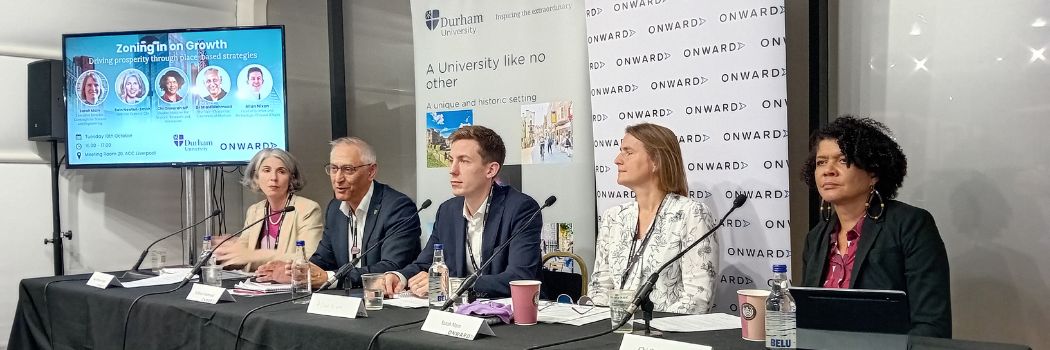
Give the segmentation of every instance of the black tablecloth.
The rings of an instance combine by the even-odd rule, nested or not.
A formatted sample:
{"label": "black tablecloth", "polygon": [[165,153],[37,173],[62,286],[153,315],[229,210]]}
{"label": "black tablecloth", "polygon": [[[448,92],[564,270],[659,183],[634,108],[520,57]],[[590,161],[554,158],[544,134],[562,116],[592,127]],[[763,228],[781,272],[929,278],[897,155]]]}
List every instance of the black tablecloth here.
{"label": "black tablecloth", "polygon": [[[9,349],[122,349],[124,317],[133,299],[146,293],[167,290],[174,286],[99,289],[85,285],[88,275],[25,279],[20,284],[19,300],[9,343]],[[170,294],[145,297],[136,304],[128,326],[127,349],[232,349],[239,322],[249,310],[265,304],[289,298],[288,294],[256,297],[238,297],[236,302],[213,305],[185,300],[191,287],[187,286]],[[428,309],[404,309],[388,306],[378,311],[370,311],[367,318],[350,319],[308,314],[305,305],[284,303],[261,310],[250,316],[242,333],[240,349],[362,349],[376,332],[386,326],[425,318]],[[496,337],[482,336],[472,342],[421,331],[419,324],[395,329],[381,335],[377,349],[518,349],[600,332],[610,327],[607,320],[578,327],[554,324],[539,324],[531,326],[503,325],[493,327]],[[739,329],[720,331],[664,334],[667,339],[707,345],[717,349],[763,349],[763,343],[741,340]],[[555,349],[616,349],[622,339],[621,335],[612,334],[597,338],[561,346]],[[925,338],[925,343],[936,349],[969,348],[969,342]],[[1022,347],[983,343],[972,343],[976,348],[1026,349]]]}

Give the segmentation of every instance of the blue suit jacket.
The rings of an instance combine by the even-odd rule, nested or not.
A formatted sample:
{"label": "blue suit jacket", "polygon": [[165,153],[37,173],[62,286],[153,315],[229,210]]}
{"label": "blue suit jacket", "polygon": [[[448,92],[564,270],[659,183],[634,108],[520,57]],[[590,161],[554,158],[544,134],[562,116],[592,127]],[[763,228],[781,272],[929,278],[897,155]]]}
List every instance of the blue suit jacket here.
{"label": "blue suit jacket", "polygon": [[[526,227],[522,227],[528,219],[539,207],[535,200],[511,187],[494,185],[483,234],[482,257],[478,262],[479,266],[492,257],[494,250],[518,230],[524,229],[523,233],[512,242],[506,251],[496,257],[490,265],[483,270],[473,289],[479,297],[504,297],[510,295],[509,282],[515,280],[538,278],[541,259],[540,252],[540,234],[543,216],[539,215]],[[438,242],[443,244],[445,262],[452,277],[467,277],[469,263],[466,251],[466,220],[463,216],[464,197],[454,197],[441,204],[436,215],[433,232],[417,259],[400,271],[406,278],[410,278],[420,272],[426,272],[430,268],[433,258],[433,245]]]}
{"label": "blue suit jacket", "polygon": [[[363,244],[362,251],[372,247],[385,237],[390,236],[381,246],[371,251],[363,257],[360,268],[353,268],[339,284],[340,288],[350,287],[357,288],[361,286],[361,273],[380,273],[397,270],[410,263],[419,253],[421,229],[414,202],[405,195],[384,184],[373,180],[374,187],[363,231]],[[349,218],[340,211],[341,201],[334,199],[328,203],[323,235],[315,252],[309,260],[326,271],[334,271],[350,261],[348,228]]]}

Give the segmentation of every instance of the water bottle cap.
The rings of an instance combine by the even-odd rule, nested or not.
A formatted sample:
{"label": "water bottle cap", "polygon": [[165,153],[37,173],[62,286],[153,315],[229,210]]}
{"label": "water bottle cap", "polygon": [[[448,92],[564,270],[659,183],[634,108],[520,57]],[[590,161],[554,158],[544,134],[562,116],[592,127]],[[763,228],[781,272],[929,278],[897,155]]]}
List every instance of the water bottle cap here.
{"label": "water bottle cap", "polygon": [[443,250],[443,244],[439,243],[435,243],[434,245],[434,249],[437,250]]}
{"label": "water bottle cap", "polygon": [[777,264],[773,265],[773,272],[776,273],[785,273],[787,272],[787,268],[785,264]]}
{"label": "water bottle cap", "polygon": [[305,246],[305,241],[301,240],[297,240],[296,243],[296,247],[301,247]]}
{"label": "water bottle cap", "polygon": [[203,239],[205,241],[209,241],[213,238],[210,235],[208,236],[204,236]]}

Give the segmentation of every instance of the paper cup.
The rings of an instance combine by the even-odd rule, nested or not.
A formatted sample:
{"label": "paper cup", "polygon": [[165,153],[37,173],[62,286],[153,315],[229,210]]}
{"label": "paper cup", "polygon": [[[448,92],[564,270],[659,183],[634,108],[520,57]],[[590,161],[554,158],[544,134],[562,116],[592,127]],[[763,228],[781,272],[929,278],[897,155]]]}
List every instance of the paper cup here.
{"label": "paper cup", "polygon": [[541,281],[533,280],[518,280],[510,282],[512,304],[514,323],[520,325],[532,325],[537,323],[538,305]]}
{"label": "paper cup", "polygon": [[764,324],[765,316],[765,302],[770,292],[768,290],[746,289],[737,291],[738,297],[739,313],[741,322],[743,339],[753,341],[765,341],[765,328]]}

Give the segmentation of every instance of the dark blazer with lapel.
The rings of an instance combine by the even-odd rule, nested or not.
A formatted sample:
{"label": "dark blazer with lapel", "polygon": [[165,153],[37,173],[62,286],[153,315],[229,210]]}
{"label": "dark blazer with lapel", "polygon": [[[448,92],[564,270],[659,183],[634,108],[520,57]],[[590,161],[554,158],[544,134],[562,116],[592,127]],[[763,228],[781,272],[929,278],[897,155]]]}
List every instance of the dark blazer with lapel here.
{"label": "dark blazer with lapel", "polygon": [[[483,235],[482,256],[477,262],[479,266],[491,257],[495,248],[506,241],[511,235],[519,230],[525,229],[510,245],[506,251],[496,257],[490,265],[483,270],[473,289],[479,297],[498,297],[510,295],[509,282],[515,280],[538,278],[540,263],[540,232],[542,224],[542,217],[540,213],[527,227],[522,227],[528,219],[539,207],[534,199],[509,186],[494,185],[492,189],[492,197],[485,223]],[[433,258],[433,245],[438,242],[443,244],[445,262],[452,277],[464,277],[468,276],[466,245],[466,220],[463,216],[464,197],[455,197],[442,203],[437,212],[432,234],[416,260],[400,271],[406,278],[410,278],[421,272],[426,272],[430,268]]]}
{"label": "dark blazer with lapel", "polygon": [[[350,287],[357,288],[361,286],[361,275],[365,273],[380,273],[397,270],[408,264],[419,254],[421,229],[414,202],[405,195],[384,184],[373,181],[374,188],[368,209],[367,218],[362,232],[363,244],[362,251],[372,247],[385,237],[390,236],[381,246],[372,250],[362,258],[361,267],[352,269],[339,284],[340,288]],[[350,261],[349,251],[350,247],[348,230],[349,218],[340,211],[341,201],[334,199],[329,202],[326,210],[324,231],[320,242],[310,261],[326,271],[334,271]]]}
{"label": "dark blazer with lapel", "polygon": [[[876,221],[865,216],[850,282],[850,289],[873,289],[902,290],[908,295],[912,327],[909,334],[935,337],[952,338],[949,265],[945,247],[932,216],[928,211],[898,201],[888,200],[884,212]],[[838,218],[834,214],[829,220],[820,222],[807,234],[803,255],[803,287],[821,287],[826,277],[831,235]],[[865,315],[850,315],[855,318]]]}

